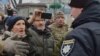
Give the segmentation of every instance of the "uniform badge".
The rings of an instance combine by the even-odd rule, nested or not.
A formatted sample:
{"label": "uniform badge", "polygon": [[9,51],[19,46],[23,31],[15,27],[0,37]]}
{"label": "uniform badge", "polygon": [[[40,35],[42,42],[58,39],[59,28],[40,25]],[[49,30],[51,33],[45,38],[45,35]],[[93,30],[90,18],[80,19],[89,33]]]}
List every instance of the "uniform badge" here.
{"label": "uniform badge", "polygon": [[61,54],[62,56],[66,56],[70,53],[73,48],[75,41],[74,39],[70,39],[72,40],[67,40],[63,41],[63,43],[61,47]]}

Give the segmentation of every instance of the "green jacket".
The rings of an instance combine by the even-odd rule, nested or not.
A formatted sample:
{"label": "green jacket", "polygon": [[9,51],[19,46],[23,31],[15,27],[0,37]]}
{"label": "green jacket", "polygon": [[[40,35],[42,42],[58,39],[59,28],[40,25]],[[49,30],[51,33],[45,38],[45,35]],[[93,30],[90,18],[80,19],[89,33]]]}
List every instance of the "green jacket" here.
{"label": "green jacket", "polygon": [[63,40],[65,36],[68,32],[68,25],[66,24],[64,24],[64,26],[60,28],[61,27],[57,27],[55,23],[52,24],[48,27],[50,28],[52,33],[54,37],[55,43],[54,42],[54,47],[53,56],[60,56],[60,47]]}
{"label": "green jacket", "polygon": [[39,35],[38,31],[34,30],[36,29],[29,28],[30,33],[31,33],[33,38],[31,39],[34,41],[35,45],[35,49],[36,51],[35,56],[52,56],[53,49],[54,45],[54,41],[52,36],[50,32],[48,31],[46,31],[46,33],[41,32]]}

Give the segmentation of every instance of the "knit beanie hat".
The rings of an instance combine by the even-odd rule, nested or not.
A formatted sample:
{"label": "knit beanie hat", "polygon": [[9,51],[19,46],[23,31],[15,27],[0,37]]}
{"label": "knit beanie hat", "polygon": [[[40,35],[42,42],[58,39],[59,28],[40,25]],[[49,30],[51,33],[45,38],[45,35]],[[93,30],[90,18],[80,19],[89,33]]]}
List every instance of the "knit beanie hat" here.
{"label": "knit beanie hat", "polygon": [[64,13],[61,11],[57,11],[55,14],[55,19],[57,19],[57,17],[64,17]]}
{"label": "knit beanie hat", "polygon": [[87,6],[87,4],[91,1],[93,0],[71,0],[70,4],[69,5],[69,6],[79,8],[85,8],[83,7]]}
{"label": "knit beanie hat", "polygon": [[19,16],[12,16],[8,18],[7,19],[5,23],[5,26],[8,31],[12,31],[11,30],[16,22],[20,20],[24,20],[26,25],[27,25],[25,19],[23,17]]}

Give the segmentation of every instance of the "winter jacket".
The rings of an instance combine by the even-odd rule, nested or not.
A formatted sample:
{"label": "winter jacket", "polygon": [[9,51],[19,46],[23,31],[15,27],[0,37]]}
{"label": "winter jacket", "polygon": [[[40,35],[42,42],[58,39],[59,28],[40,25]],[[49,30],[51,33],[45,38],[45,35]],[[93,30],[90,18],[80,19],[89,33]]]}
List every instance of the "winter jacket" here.
{"label": "winter jacket", "polygon": [[[29,54],[28,52],[27,56],[34,56],[35,51],[34,48],[34,43],[32,39],[31,40],[32,37],[30,33],[28,31],[27,34],[23,39],[18,39],[21,41],[28,43],[30,47],[29,50]],[[2,38],[3,41],[8,38],[12,36],[13,34],[11,36],[7,34],[4,34]],[[8,53],[4,52],[4,56],[15,56],[17,54]]]}
{"label": "winter jacket", "polygon": [[37,28],[32,27],[30,28],[29,29],[29,30],[32,35],[33,39],[31,40],[33,40],[35,44],[33,45],[35,45],[35,49],[36,51],[35,56],[52,56],[53,48],[54,43],[53,38],[50,32],[46,29],[43,31],[35,29]]}
{"label": "winter jacket", "polygon": [[98,0],[91,0],[91,2],[84,8],[83,9],[82,13],[76,18],[72,25],[72,26],[74,29],[66,36],[64,41],[63,42],[61,48],[61,55],[64,56],[100,56],[100,1]]}

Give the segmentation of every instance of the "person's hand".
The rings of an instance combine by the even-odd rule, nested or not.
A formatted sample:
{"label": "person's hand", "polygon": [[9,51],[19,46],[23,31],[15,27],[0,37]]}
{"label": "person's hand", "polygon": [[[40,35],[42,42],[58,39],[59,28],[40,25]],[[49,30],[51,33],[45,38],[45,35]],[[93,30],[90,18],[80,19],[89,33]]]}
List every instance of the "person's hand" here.
{"label": "person's hand", "polygon": [[19,55],[24,56],[28,53],[29,53],[29,49],[28,51],[29,47],[30,46],[26,43],[21,41],[12,40],[9,38],[7,38],[4,42],[4,51],[8,52],[6,53],[11,53]]}
{"label": "person's hand", "polygon": [[33,15],[39,17],[37,16],[42,16],[40,15],[44,12],[43,11],[39,9],[35,9],[33,13]]}
{"label": "person's hand", "polygon": [[[14,34],[10,32],[7,31],[3,34],[10,36],[10,37],[4,39],[6,40],[3,40],[4,44],[4,50],[9,53],[12,53],[17,54],[23,56],[25,56],[28,52],[29,54],[28,48],[29,50],[29,45],[26,43],[19,40],[18,41],[18,37],[17,34]],[[4,37],[6,37],[5,35]]]}

